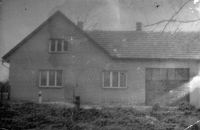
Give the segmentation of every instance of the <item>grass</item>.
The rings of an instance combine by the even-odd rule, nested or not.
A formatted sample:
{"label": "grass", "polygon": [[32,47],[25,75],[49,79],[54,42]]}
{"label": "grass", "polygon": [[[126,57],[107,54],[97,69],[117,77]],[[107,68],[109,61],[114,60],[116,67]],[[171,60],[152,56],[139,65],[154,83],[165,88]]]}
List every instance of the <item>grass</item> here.
{"label": "grass", "polygon": [[89,109],[80,109],[79,111],[74,108],[58,107],[54,105],[39,104],[32,102],[0,102],[0,128],[17,130],[28,129],[39,130],[37,129],[52,130],[113,130],[174,130],[182,130],[186,128],[195,122],[200,119],[200,111],[194,107],[186,103],[181,103],[177,109],[157,108],[152,110],[140,111],[130,107],[128,108],[119,107],[113,108],[107,108],[97,109],[93,108]]}

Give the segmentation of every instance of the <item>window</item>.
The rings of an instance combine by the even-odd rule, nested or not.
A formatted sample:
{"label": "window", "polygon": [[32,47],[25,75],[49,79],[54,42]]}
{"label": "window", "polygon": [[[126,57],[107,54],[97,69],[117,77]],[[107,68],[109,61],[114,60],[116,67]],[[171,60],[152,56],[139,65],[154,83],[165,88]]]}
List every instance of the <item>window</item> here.
{"label": "window", "polygon": [[40,73],[40,87],[61,87],[62,85],[62,70],[41,70]]}
{"label": "window", "polygon": [[176,81],[189,80],[189,68],[147,68],[146,71],[146,80],[160,81],[164,81],[168,80],[172,81]]}
{"label": "window", "polygon": [[126,78],[126,71],[103,71],[103,87],[106,88],[123,88],[127,87],[126,80],[127,76]]}
{"label": "window", "polygon": [[189,78],[189,69],[185,68],[183,69],[179,68],[175,70],[176,81],[177,80],[188,80]]}
{"label": "window", "polygon": [[166,79],[167,75],[166,76],[167,69],[163,68],[162,69],[158,68],[154,68],[156,69],[153,69],[152,74],[152,80],[162,81]]}
{"label": "window", "polygon": [[66,41],[62,39],[50,39],[49,51],[52,52],[67,52],[68,50],[68,41]]}

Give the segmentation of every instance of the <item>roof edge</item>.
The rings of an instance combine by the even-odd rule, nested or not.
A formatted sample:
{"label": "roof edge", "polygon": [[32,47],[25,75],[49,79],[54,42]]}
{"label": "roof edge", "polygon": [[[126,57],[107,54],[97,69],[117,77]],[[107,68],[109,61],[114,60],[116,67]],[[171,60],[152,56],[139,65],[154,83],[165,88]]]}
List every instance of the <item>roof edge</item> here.
{"label": "roof edge", "polygon": [[134,58],[122,57],[116,57],[115,55],[114,59],[123,60],[181,60],[182,61],[186,60],[189,61],[187,60],[196,61],[200,61],[200,58],[156,58],[158,57],[154,58],[149,58],[145,57],[147,58],[143,57],[145,58],[139,57]]}
{"label": "roof edge", "polygon": [[3,60],[7,60],[8,57],[14,52],[29,39],[43,27],[52,20],[55,16],[60,15],[64,16],[65,18],[73,24],[75,25],[73,26],[76,26],[73,22],[66,17],[60,10],[58,10],[46,20],[34,30],[28,35],[20,42],[9,51],[2,57]]}
{"label": "roof edge", "polygon": [[[64,17],[67,21],[68,22],[76,29],[79,31],[87,38],[92,42],[95,43],[96,41],[89,36],[85,31],[81,29],[67,17],[59,10],[58,10],[46,20],[39,26],[27,36],[20,42],[8,52],[2,57],[3,60],[7,60],[8,57],[13,53],[22,45],[30,38],[36,33],[49,22],[57,15],[60,15]],[[100,46],[96,43],[95,45],[100,48],[105,52],[112,57],[104,48]]]}

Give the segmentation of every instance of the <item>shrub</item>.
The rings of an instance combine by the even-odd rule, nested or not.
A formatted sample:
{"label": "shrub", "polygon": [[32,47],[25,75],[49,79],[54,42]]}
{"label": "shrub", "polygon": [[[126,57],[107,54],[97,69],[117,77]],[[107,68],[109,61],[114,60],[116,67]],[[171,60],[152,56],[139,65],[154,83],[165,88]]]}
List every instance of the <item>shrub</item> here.
{"label": "shrub", "polygon": [[157,103],[153,105],[152,108],[152,112],[158,111],[161,110],[161,107],[159,103]]}
{"label": "shrub", "polygon": [[178,109],[178,110],[183,111],[185,115],[192,114],[192,112],[196,111],[196,110],[195,106],[192,105],[187,102],[183,102],[179,104]]}
{"label": "shrub", "polygon": [[165,109],[158,110],[158,109],[152,112],[142,112],[130,107],[128,108],[119,107],[115,108],[110,108],[94,109],[96,108],[88,109],[84,109],[80,108],[79,110],[73,108],[57,107],[50,105],[39,104],[32,102],[12,103],[6,102],[0,102],[0,120],[1,118],[0,127],[7,129],[44,129],[48,130],[57,129],[67,129],[74,130],[78,129],[82,130],[86,129],[91,130],[112,130],[116,129],[127,130],[131,129],[138,130],[152,130],[157,129],[161,130],[172,129],[183,129],[187,127],[192,123],[193,123],[199,119],[198,117],[192,114],[188,115],[184,115],[185,112],[194,110],[193,106],[186,104],[180,104],[179,111],[175,110],[163,110]]}
{"label": "shrub", "polygon": [[3,92],[9,92],[9,86],[10,88],[9,83],[8,81],[4,83],[0,82],[0,90]]}

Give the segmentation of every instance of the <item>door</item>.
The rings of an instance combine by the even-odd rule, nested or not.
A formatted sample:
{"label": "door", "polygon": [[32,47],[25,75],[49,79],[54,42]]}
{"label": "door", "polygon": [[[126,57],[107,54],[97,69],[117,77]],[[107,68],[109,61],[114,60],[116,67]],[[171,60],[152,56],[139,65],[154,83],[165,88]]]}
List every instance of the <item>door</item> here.
{"label": "door", "polygon": [[158,102],[166,103],[166,105],[178,105],[179,102],[185,101],[189,101],[189,88],[183,85],[189,81],[189,69],[187,68],[146,68],[145,73],[145,90],[146,102],[145,100],[146,105],[152,105]]}

